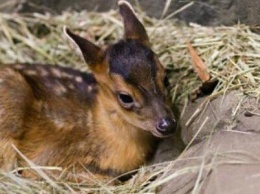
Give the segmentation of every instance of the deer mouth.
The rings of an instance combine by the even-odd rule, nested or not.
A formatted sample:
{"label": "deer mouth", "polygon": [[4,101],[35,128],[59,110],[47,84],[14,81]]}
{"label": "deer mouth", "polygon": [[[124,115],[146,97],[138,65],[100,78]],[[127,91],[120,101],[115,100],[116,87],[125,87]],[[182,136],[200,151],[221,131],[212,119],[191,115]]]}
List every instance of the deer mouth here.
{"label": "deer mouth", "polygon": [[156,129],[155,129],[151,131],[152,135],[158,138],[166,138],[171,136],[174,135],[174,132],[166,134],[164,134],[160,132]]}

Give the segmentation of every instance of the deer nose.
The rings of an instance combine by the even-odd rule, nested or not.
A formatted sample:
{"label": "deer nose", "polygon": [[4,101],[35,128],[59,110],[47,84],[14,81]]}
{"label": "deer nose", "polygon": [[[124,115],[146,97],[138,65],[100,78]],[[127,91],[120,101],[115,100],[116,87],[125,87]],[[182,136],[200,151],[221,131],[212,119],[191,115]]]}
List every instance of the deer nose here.
{"label": "deer nose", "polygon": [[163,118],[158,122],[156,127],[157,131],[163,135],[170,135],[174,133],[176,129],[177,124],[175,119],[170,117],[165,117],[167,118]]}

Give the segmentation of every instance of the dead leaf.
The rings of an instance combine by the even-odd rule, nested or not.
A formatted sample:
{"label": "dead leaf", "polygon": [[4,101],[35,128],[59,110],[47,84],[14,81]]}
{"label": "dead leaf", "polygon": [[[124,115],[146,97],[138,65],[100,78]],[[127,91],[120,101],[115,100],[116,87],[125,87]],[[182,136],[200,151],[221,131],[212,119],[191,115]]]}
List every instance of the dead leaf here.
{"label": "dead leaf", "polygon": [[202,82],[208,81],[210,79],[210,75],[207,70],[207,68],[205,64],[202,60],[201,58],[191,44],[192,43],[188,43],[188,47],[191,57],[193,67],[196,72],[201,80],[202,80]]}

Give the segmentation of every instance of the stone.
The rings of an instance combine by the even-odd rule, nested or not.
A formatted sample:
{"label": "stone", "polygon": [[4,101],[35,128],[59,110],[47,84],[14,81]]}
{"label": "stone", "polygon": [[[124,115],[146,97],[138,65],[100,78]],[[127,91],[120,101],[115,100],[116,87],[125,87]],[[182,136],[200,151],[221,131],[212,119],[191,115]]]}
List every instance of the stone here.
{"label": "stone", "polygon": [[[177,18],[188,23],[193,22],[202,25],[208,26],[231,25],[241,23],[253,26],[258,26],[260,23],[260,2],[259,0],[249,0],[251,1],[243,0],[195,0],[191,6],[175,15],[175,18]],[[0,0],[0,11],[11,12],[44,12],[46,11],[54,13],[60,13],[65,10],[74,10],[78,11],[83,10],[104,12],[110,9],[117,9],[117,0],[90,0],[86,1],[78,0],[22,0],[15,0],[11,1],[7,0]],[[133,0],[129,0],[129,2],[138,7],[152,17],[161,18],[167,0],[157,1],[159,0],[138,0],[140,1]],[[190,2],[188,1],[172,0],[166,15],[174,12]]]}

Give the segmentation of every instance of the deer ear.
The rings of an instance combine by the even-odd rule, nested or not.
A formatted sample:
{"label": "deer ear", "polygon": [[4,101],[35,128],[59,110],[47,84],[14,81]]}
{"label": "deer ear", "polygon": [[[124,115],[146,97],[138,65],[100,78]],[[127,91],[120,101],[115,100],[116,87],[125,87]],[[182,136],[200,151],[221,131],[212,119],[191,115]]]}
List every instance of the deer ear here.
{"label": "deer ear", "polygon": [[88,40],[77,35],[73,33],[66,27],[64,27],[64,33],[69,39],[70,40],[79,47],[84,58],[84,59],[89,66],[89,67],[92,71],[96,71],[99,70],[102,65],[105,55],[102,49],[89,41]]}
{"label": "deer ear", "polygon": [[118,3],[119,7],[120,15],[121,13],[123,19],[125,32],[125,39],[134,39],[138,40],[147,46],[150,46],[149,39],[148,37],[145,29],[141,22],[138,20],[135,14],[131,5],[127,2],[123,0],[120,0]]}

